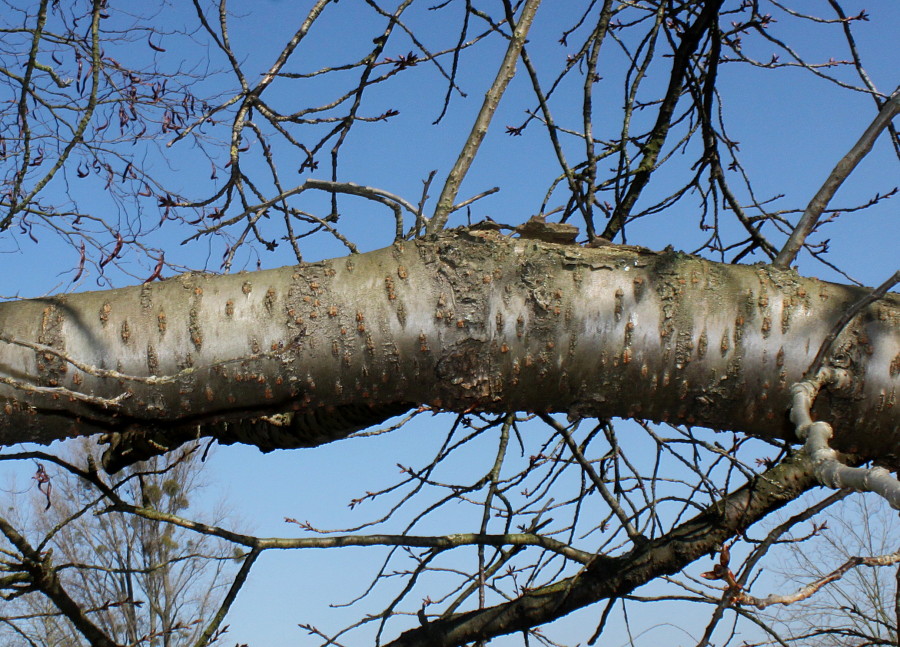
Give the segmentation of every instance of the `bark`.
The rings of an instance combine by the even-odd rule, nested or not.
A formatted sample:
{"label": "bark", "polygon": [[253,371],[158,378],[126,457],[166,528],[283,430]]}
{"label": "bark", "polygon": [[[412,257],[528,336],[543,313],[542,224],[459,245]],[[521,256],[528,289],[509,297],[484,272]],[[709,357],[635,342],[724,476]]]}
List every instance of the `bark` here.
{"label": "bark", "polygon": [[[788,416],[791,384],[800,380],[835,321],[867,291],[811,279],[767,266],[728,266],[677,253],[614,245],[596,249],[463,229],[365,254],[268,271],[221,276],[192,273],[137,287],[0,304],[0,397],[5,413],[0,424],[0,444],[41,441],[97,432],[117,432],[119,461],[171,447],[199,434],[254,444],[265,450],[320,444],[422,403],[448,410],[524,410],[586,416],[636,417],[741,431],[765,438],[793,438]],[[852,376],[846,386],[821,392],[812,412],[834,425],[834,447],[898,467],[897,393],[900,388],[900,297],[891,293],[856,316],[834,343],[829,360]]]}

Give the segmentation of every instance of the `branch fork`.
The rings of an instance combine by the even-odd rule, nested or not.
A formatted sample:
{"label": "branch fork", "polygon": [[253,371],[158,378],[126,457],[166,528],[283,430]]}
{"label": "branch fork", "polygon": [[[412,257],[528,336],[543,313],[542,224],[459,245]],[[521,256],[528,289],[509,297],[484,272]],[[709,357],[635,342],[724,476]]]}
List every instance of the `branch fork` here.
{"label": "branch fork", "polygon": [[840,385],[850,379],[845,370],[832,368],[823,368],[813,377],[792,385],[792,404],[790,418],[795,427],[797,437],[804,442],[804,449],[812,465],[815,478],[824,486],[835,489],[850,488],[854,490],[875,493],[887,500],[893,508],[900,510],[900,482],[884,467],[858,468],[850,467],[842,463],[838,452],[830,447],[829,442],[833,435],[832,425],[824,421],[813,421],[810,412],[814,399],[825,384]]}

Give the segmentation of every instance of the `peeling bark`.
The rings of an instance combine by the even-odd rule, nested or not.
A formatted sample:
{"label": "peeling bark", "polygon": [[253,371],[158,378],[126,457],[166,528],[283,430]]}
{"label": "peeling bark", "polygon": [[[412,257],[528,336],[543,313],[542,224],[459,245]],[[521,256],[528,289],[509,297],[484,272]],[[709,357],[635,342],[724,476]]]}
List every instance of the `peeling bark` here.
{"label": "peeling bark", "polygon": [[[574,416],[624,416],[742,431],[766,438],[792,438],[790,385],[801,379],[835,320],[865,293],[862,289],[823,282],[765,266],[728,266],[681,254],[618,245],[595,249],[462,229],[364,254],[269,271],[221,276],[192,273],[137,287],[0,304],[0,365],[2,369],[0,443],[9,444],[102,432],[118,434],[121,447],[170,448],[197,434],[272,449],[322,444],[420,403],[450,410],[566,412]],[[820,393],[813,410],[835,426],[834,446],[896,467],[899,434],[896,401],[900,380],[900,297],[891,293],[859,314],[836,340],[829,360],[851,376],[846,386]]]}

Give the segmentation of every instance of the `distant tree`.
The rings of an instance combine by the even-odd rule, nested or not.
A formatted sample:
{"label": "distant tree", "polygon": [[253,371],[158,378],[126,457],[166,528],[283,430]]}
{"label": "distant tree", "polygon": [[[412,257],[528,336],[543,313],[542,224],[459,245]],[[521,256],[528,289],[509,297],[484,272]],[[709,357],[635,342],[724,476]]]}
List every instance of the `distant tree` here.
{"label": "distant tree", "polygon": [[[93,645],[77,627],[78,620],[61,595],[61,589],[107,637],[122,645],[173,647],[194,644],[225,594],[234,557],[224,542],[169,525],[164,525],[110,509],[109,499],[96,486],[65,467],[84,470],[98,453],[96,442],[84,439],[70,446],[65,461],[47,462],[47,457],[34,456],[34,485],[25,493],[5,502],[15,513],[15,527],[11,518],[3,519],[6,573],[28,573],[28,561],[35,555],[53,562],[52,576],[59,578],[59,591],[41,594],[14,575],[4,579],[0,592],[8,601],[0,612],[4,645]],[[197,446],[191,445],[165,459],[158,457],[131,466],[109,486],[123,501],[169,514],[185,514],[191,507],[191,499],[202,495],[205,474]],[[208,521],[220,523],[224,518],[221,512]]]}
{"label": "distant tree", "polygon": [[855,495],[840,501],[816,518],[815,533],[792,533],[794,540],[806,538],[799,550],[793,542],[779,552],[783,591],[789,592],[793,586],[810,595],[786,607],[774,606],[768,609],[770,620],[789,644],[806,647],[821,646],[876,645],[891,646],[900,644],[900,594],[897,589],[900,578],[900,526],[896,512],[891,511],[884,501],[870,495]]}

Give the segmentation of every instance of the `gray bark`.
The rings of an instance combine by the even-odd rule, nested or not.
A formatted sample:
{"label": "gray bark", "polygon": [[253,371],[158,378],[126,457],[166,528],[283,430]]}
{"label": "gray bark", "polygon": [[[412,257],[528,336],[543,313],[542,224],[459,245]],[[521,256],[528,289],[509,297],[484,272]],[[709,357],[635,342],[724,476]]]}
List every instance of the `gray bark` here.
{"label": "gray bark", "polygon": [[[742,431],[766,438],[794,438],[788,416],[791,384],[801,379],[832,325],[866,290],[806,278],[767,266],[728,266],[677,253],[618,246],[595,249],[505,236],[493,231],[453,230],[433,239],[405,242],[379,251],[277,270],[221,276],[192,273],[137,287],[0,304],[0,362],[1,444],[42,441],[83,434],[117,431],[121,451],[140,445],[168,448],[199,434],[270,449],[318,444],[422,403],[445,409],[555,411],[577,416],[624,416]],[[834,344],[830,361],[850,373],[847,386],[821,392],[812,411],[835,427],[834,447],[896,466],[899,437],[896,395],[900,387],[900,297],[891,293],[856,316]]]}

